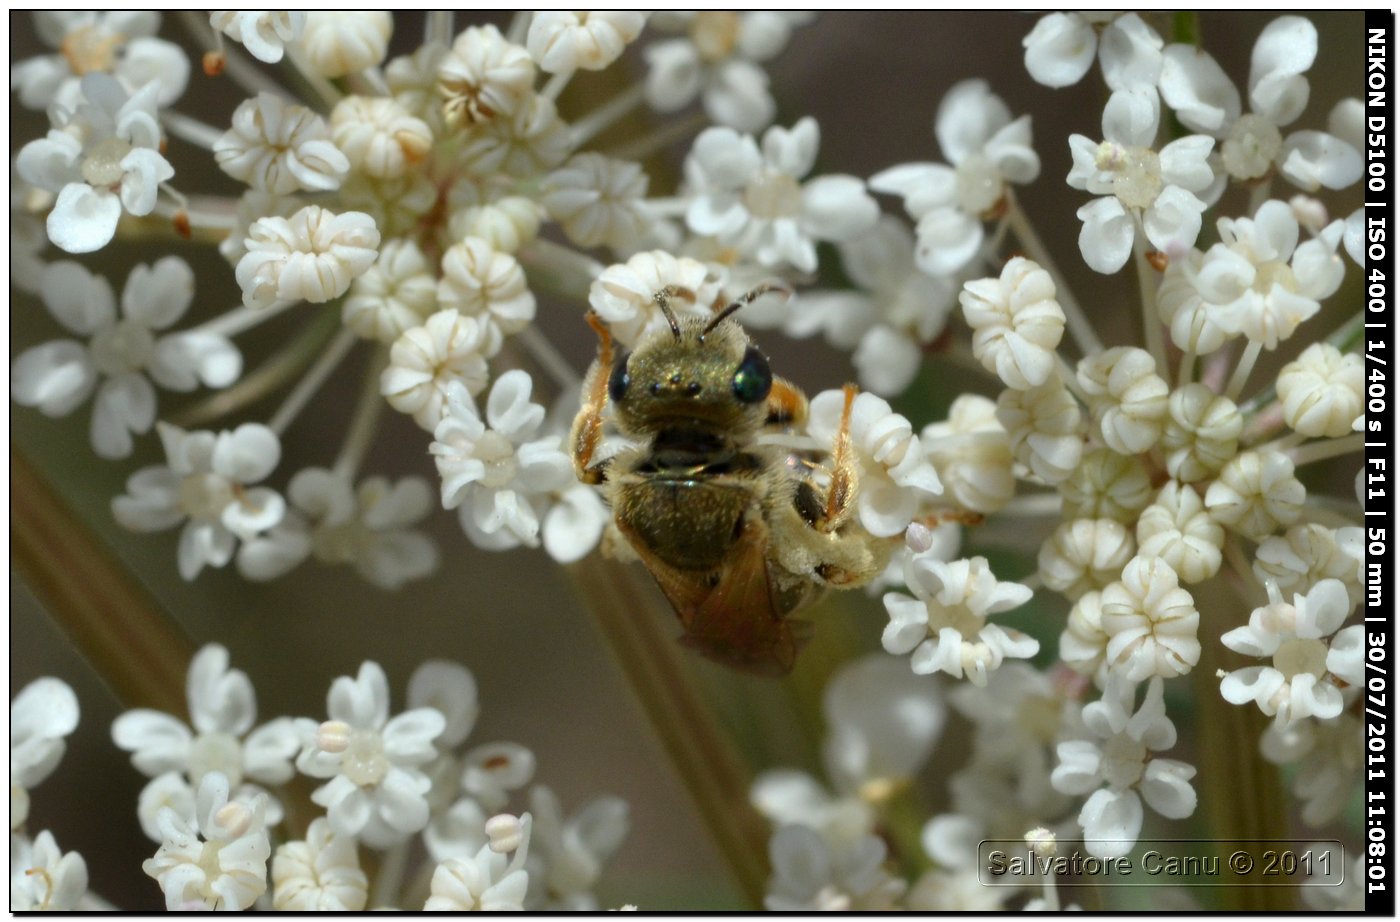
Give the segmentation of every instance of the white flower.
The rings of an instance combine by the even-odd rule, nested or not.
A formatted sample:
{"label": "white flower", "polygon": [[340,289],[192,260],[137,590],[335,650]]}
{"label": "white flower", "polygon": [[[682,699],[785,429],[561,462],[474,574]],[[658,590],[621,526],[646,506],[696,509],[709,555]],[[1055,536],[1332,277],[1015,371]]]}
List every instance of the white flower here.
{"label": "white flower", "polygon": [[764,901],[765,908],[777,912],[843,911],[892,910],[907,884],[889,873],[884,866],[887,855],[885,843],[875,836],[867,836],[849,843],[830,843],[813,830],[799,825],[781,827],[769,841],[769,856],[773,871]]}
{"label": "white flower", "polygon": [[[850,416],[851,462],[857,466],[859,487],[855,510],[862,527],[876,537],[891,537],[903,533],[912,521],[923,498],[941,495],[943,489],[936,472],[926,457],[908,419],[894,411],[885,400],[869,393],[855,395]],[[843,390],[828,390],[816,395],[809,404],[808,433],[821,446],[834,446],[845,402]]]}
{"label": "white flower", "polygon": [[1134,13],[1123,15],[1112,12],[1086,12],[1052,13],[1042,17],[1022,42],[1025,49],[1024,63],[1032,78],[1043,85],[1058,88],[1077,83],[1088,73],[1097,53],[1106,83],[1113,90],[1154,84],[1162,65],[1162,39]]}
{"label": "white flower", "polygon": [[162,531],[186,522],[180,537],[178,556],[179,571],[184,579],[191,581],[206,564],[220,568],[231,560],[238,539],[252,536],[277,524],[285,512],[285,501],[271,488],[249,486],[266,478],[279,463],[281,449],[277,435],[263,425],[250,423],[216,434],[206,431],[188,433],[164,422],[156,425],[166,453],[167,464],[143,468],[127,479],[128,494],[113,499],[112,512],[121,526],[137,532]]}
{"label": "white flower", "polygon": [[[216,643],[204,646],[190,662],[187,683],[187,699],[192,728],[172,715],[150,709],[136,709],[123,712],[112,725],[112,738],[118,747],[132,753],[132,762],[141,772],[154,779],[147,789],[167,788],[170,782],[157,777],[175,771],[187,778],[191,793],[211,771],[220,774],[238,798],[250,802],[260,795],[266,800],[268,819],[275,824],[282,817],[281,808],[266,788],[290,781],[293,775],[292,763],[301,743],[291,718],[276,718],[255,729],[256,704],[253,686],[244,671],[229,669],[229,651]],[[179,796],[166,791],[165,797]]]}
{"label": "white flower", "polygon": [[263,92],[241,104],[233,113],[232,126],[214,145],[214,159],[224,172],[256,189],[276,195],[285,195],[298,191],[317,192],[337,189],[352,163],[332,141],[329,127],[324,119],[305,107],[289,104],[275,94]]}
{"label": "white flower", "polygon": [[1004,911],[1004,902],[1014,894],[1009,889],[988,886],[982,882],[975,866],[950,871],[938,870],[925,871],[915,882],[906,896],[905,903],[909,910],[926,913],[973,912],[992,913]]}
{"label": "white flower", "polygon": [[1084,725],[1100,742],[1090,739],[1061,742],[1056,748],[1060,761],[1052,776],[1056,790],[1075,795],[1090,794],[1079,815],[1087,849],[1094,855],[1109,858],[1126,855],[1137,841],[1143,822],[1143,801],[1164,817],[1183,820],[1195,811],[1197,797],[1190,784],[1196,768],[1178,760],[1150,758],[1148,753],[1168,749],[1176,742],[1176,729],[1165,713],[1162,678],[1152,678],[1141,706],[1134,710],[1136,685],[1115,675],[1110,678],[1101,700],[1085,705],[1083,712]]}
{"label": "white flower", "polygon": [[590,284],[588,304],[608,326],[615,339],[625,347],[633,347],[648,331],[666,329],[666,321],[655,301],[655,294],[669,287],[685,293],[671,298],[668,307],[678,316],[689,313],[705,316],[720,294],[720,281],[705,264],[688,257],[677,257],[660,250],[635,254],[624,263],[609,266]]}
{"label": "white flower", "polygon": [[1282,16],[1270,23],[1260,35],[1252,52],[1249,85],[1250,112],[1244,115],[1238,90],[1211,56],[1193,45],[1173,45],[1167,48],[1159,85],[1164,99],[1188,128],[1221,138],[1222,165],[1232,178],[1257,181],[1277,165],[1288,180],[1313,192],[1321,185],[1341,189],[1360,178],[1362,163],[1359,151],[1336,137],[1318,132],[1295,132],[1285,140],[1280,130],[1301,115],[1310,94],[1305,74],[1317,56],[1317,29],[1301,16]]}
{"label": "white flower", "polygon": [[490,122],[500,116],[510,117],[533,90],[536,63],[524,47],[508,42],[494,25],[470,27],[457,36],[449,52],[437,64],[437,91],[442,101],[443,113],[449,125]]}
{"label": "white flower", "polygon": [[724,127],[711,127],[698,136],[686,161],[685,172],[692,196],[685,220],[694,233],[715,236],[722,242],[750,255],[765,267],[776,267],[787,264],[809,273],[817,266],[815,241],[846,241],[874,227],[880,211],[856,176],[826,175],[800,183],[815,164],[820,132],[814,119],[804,117],[789,130],[775,126],[764,132],[762,150],[752,137]]}
{"label": "white flower", "polygon": [[395,100],[362,96],[347,96],[337,103],[331,114],[330,130],[335,144],[348,160],[350,167],[376,178],[397,178],[415,166],[429,153],[434,136],[428,124],[413,115]]}
{"label": "white flower", "polygon": [[[146,784],[138,796],[137,815],[143,832],[154,842],[161,843],[164,839],[160,825],[160,816],[164,810],[171,809],[191,825],[195,822],[196,790],[182,772],[172,770],[159,775]],[[280,805],[273,805],[273,813],[280,811]]]}
{"label": "white flower", "polygon": [[1253,610],[1248,625],[1228,631],[1220,640],[1229,648],[1247,656],[1270,659],[1270,665],[1244,667],[1222,678],[1221,696],[1235,705],[1255,701],[1263,712],[1284,724],[1306,717],[1335,718],[1342,712],[1343,696],[1337,682],[1356,687],[1364,683],[1363,662],[1364,631],[1361,625],[1341,628],[1353,607],[1344,586],[1337,580],[1323,579],[1304,595],[1295,595],[1292,605],[1285,602],[1274,583],[1269,584],[1271,604]]}
{"label": "white flower", "polygon": [[461,388],[461,398],[470,406],[470,398],[484,390],[488,379],[486,325],[475,318],[450,309],[439,311],[428,318],[424,324],[407,330],[395,342],[390,352],[389,363],[381,377],[381,393],[395,409],[412,415],[421,428],[432,431],[447,414],[447,405],[455,388]]}
{"label": "white flower", "polygon": [[1363,361],[1355,352],[1344,355],[1328,343],[1314,343],[1280,371],[1277,380],[1277,391],[1282,404],[1285,423],[1304,436],[1336,438],[1350,434],[1353,422],[1363,411]]}
{"label": "white flower", "polygon": [[234,213],[232,227],[228,235],[219,245],[219,253],[234,267],[246,252],[247,232],[254,222],[264,217],[289,217],[306,204],[299,196],[276,196],[253,189],[248,189],[238,198]]}
{"label": "white flower", "polygon": [[1224,531],[1206,509],[1199,493],[1192,488],[1170,480],[1137,520],[1136,531],[1141,556],[1160,558],[1178,574],[1183,582],[1190,584],[1201,582],[1215,575],[1221,566]]}
{"label": "white flower", "polygon": [[1111,450],[1129,456],[1147,451],[1159,441],[1168,411],[1168,385],[1157,373],[1156,363],[1147,351],[1134,347],[1115,347],[1087,356],[1078,363],[1076,378],[1086,396],[1105,443]]}
{"label": "white flower", "polygon": [[447,719],[433,707],[418,707],[390,717],[387,678],[375,662],[365,661],[356,677],[343,676],[335,679],[327,696],[328,720],[311,730],[296,764],[299,771],[312,777],[330,779],[310,795],[313,802],[326,808],[330,827],[336,834],[356,837],[372,848],[387,848],[424,829],[430,817],[426,794],[432,784],[420,768],[438,755],[433,741],[443,733]]}
{"label": "white flower", "polygon": [[898,655],[913,653],[911,665],[916,674],[941,672],[985,686],[989,673],[999,667],[1005,658],[1026,659],[1038,652],[1039,642],[1021,632],[987,622],[989,615],[1021,606],[1033,595],[1031,589],[1016,583],[998,582],[984,557],[948,562],[929,559],[928,554],[915,554],[905,562],[905,582],[917,597],[911,598],[901,593],[887,593],[883,600],[891,620],[881,636],[885,651]]}
{"label": "white flower", "polygon": [[1063,501],[1062,511],[1066,519],[1109,518],[1127,524],[1134,522],[1153,497],[1149,473],[1138,457],[1121,455],[1103,447],[1086,451],[1068,478],[1058,485]]}
{"label": "white flower", "polygon": [[442,273],[437,290],[438,307],[477,318],[482,323],[488,355],[494,355],[499,349],[503,338],[524,329],[535,317],[535,297],[528,287],[522,267],[512,255],[494,249],[487,241],[474,237],[469,237],[449,248],[442,258]]}
{"label": "white flower", "polygon": [[[900,393],[912,383],[922,363],[924,347],[933,343],[945,330],[960,282],[952,277],[932,278],[915,268],[913,236],[903,222],[891,216],[883,216],[872,230],[851,240],[837,244],[843,267],[857,289],[804,292],[800,300],[793,299],[782,323],[789,336],[804,337],[820,331],[835,348],[854,351],[852,358],[862,387],[887,398]],[[755,325],[751,316],[744,322]]]}
{"label": "white flower", "polygon": [[944,488],[944,497],[962,508],[981,513],[992,513],[1004,506],[1014,496],[1015,484],[1012,469],[1013,458],[1010,437],[996,417],[996,403],[978,395],[964,394],[954,399],[946,422],[929,424],[920,432],[920,441]]}
{"label": "white flower", "polygon": [[1215,394],[1209,387],[1199,383],[1190,383],[1172,392],[1168,400],[1168,414],[1161,441],[1166,457],[1166,469],[1176,479],[1183,482],[1196,482],[1210,477],[1236,456],[1239,436],[1243,428],[1243,417],[1235,403],[1226,397]]}
{"label": "white flower", "polygon": [[122,212],[142,217],[154,211],[159,184],[173,177],[175,171],[159,151],[162,139],[157,110],[160,83],[150,82],[131,95],[115,79],[104,74],[89,74],[81,80],[82,98],[73,111],[54,110],[58,125],[44,138],[28,142],[18,154],[17,168],[24,181],[58,195],[46,222],[50,241],[70,253],[96,252],[112,240]]}
{"label": "white flower", "polygon": [[1055,350],[1063,335],[1066,317],[1055,297],[1055,286],[1049,274],[1036,263],[1021,256],[1008,261],[998,279],[986,278],[967,282],[959,296],[965,318],[973,330],[973,353],[983,365],[1011,388],[1025,390],[1046,384],[1055,368]]}
{"label": "white flower", "polygon": [[1142,232],[1156,249],[1179,254],[1195,243],[1206,204],[1193,193],[1203,193],[1212,185],[1213,173],[1206,159],[1215,141],[1206,135],[1192,135],[1170,142],[1158,151],[1154,147],[1159,124],[1160,106],[1155,90],[1139,87],[1114,91],[1102,115],[1104,141],[1097,143],[1078,133],[1069,137],[1073,164],[1067,180],[1070,186],[1103,196],[1080,208],[1077,214],[1085,222],[1079,238],[1081,252],[1090,267],[1103,274],[1119,271],[1132,251],[1135,235]]}
{"label": "white flower", "polygon": [[1300,516],[1307,491],[1294,475],[1294,464],[1286,454],[1270,450],[1245,452],[1230,460],[1206,491],[1205,504],[1213,518],[1228,528],[1256,541],[1261,541],[1281,526],[1289,525]]}
{"label": "white flower", "polygon": [[157,880],[164,892],[168,911],[180,911],[192,908],[234,910],[248,909],[266,890],[266,864],[271,850],[263,813],[263,798],[259,796],[250,802],[230,799],[227,779],[213,771],[199,784],[194,824],[167,807],[158,818],[163,841],[155,856],[142,864],[144,873]]}
{"label": "white flower", "polygon": [[652,220],[646,211],[644,203],[648,187],[648,176],[638,163],[611,158],[596,152],[584,152],[574,156],[562,167],[549,174],[543,182],[541,202],[552,218],[559,223],[572,241],[580,247],[606,246],[615,250],[624,250],[643,238],[649,230]]}
{"label": "white flower", "polygon": [[1360,527],[1348,527],[1334,530],[1315,523],[1291,526],[1283,535],[1265,538],[1257,549],[1253,570],[1262,585],[1274,581],[1283,595],[1304,594],[1319,581],[1330,578],[1340,580],[1346,587],[1353,606],[1360,604],[1363,598],[1360,570],[1361,560]]}
{"label": "white flower", "polygon": [[971,264],[981,252],[984,236],[983,220],[1001,203],[1008,183],[1028,184],[1038,176],[1041,161],[1031,145],[1030,116],[1013,119],[1005,103],[979,78],[956,83],[941,100],[934,129],[941,149],[951,166],[932,163],[907,163],[887,169],[870,178],[869,185],[872,190],[900,195],[909,214],[918,224],[918,266],[932,276],[954,273]]}
{"label": "white flower", "polygon": [[1089,591],[1080,597],[1070,609],[1065,630],[1061,634],[1059,640],[1059,658],[1071,669],[1077,673],[1093,677],[1096,684],[1102,688],[1107,679],[1107,662],[1106,651],[1109,638],[1102,628],[1101,592]]}
{"label": "white flower", "polygon": [[479,238],[498,251],[513,254],[537,237],[542,222],[546,216],[545,207],[534,198],[519,194],[515,181],[504,175],[496,174],[484,179],[467,175],[453,183],[447,194],[448,221],[446,234],[440,237],[445,247],[471,237]]}
{"label": "white flower", "polygon": [[817,831],[823,838],[844,848],[875,832],[875,808],[913,780],[931,757],[946,720],[946,708],[940,684],[932,677],[915,675],[901,662],[883,654],[871,654],[842,666],[823,691],[823,711],[828,731],[822,747],[823,764],[836,794],[805,772],[791,769],[768,770],[757,777],[750,790],[750,802],[777,827],[799,825]]}
{"label": "white flower", "polygon": [[305,27],[307,14],[303,11],[244,11],[217,10],[209,12],[211,25],[230,38],[243,44],[250,54],[264,63],[276,63],[282,59],[287,45],[298,42]]}
{"label": "white flower", "polygon": [[530,803],[534,823],[531,836],[532,854],[529,902],[532,909],[597,912],[598,904],[592,892],[606,863],[619,847],[629,831],[628,804],[617,797],[598,797],[566,819],[556,796],[548,787],[538,786],[531,790]]}
{"label": "white flower", "polygon": [[80,904],[87,892],[88,872],[83,857],[76,852],[62,853],[50,831],[44,830],[31,842],[26,838],[12,834],[10,840],[10,899],[9,908],[11,912],[37,912],[41,911],[72,912],[86,908]]}
{"label": "white flower", "polygon": [[523,910],[531,875],[525,866],[531,837],[531,817],[527,812],[518,821],[520,830],[514,856],[508,859],[493,843],[484,843],[473,857],[451,857],[440,863],[432,876],[429,897],[424,906],[425,911],[475,911],[494,912]]}
{"label": "white flower", "polygon": [[475,747],[463,758],[463,768],[460,780],[462,790],[486,810],[501,810],[510,799],[511,792],[522,789],[533,779],[537,760],[532,752],[519,744],[507,742],[495,742]]}
{"label": "white flower", "polygon": [[1286,723],[1272,722],[1260,738],[1260,753],[1273,764],[1298,763],[1291,786],[1294,795],[1303,801],[1302,818],[1305,824],[1314,827],[1323,826],[1337,817],[1354,797],[1365,771],[1364,726],[1360,717],[1344,709],[1338,717],[1328,720],[1306,718]]}
{"label": "white flower", "polygon": [[243,291],[243,303],[251,307],[267,307],[279,302],[304,300],[313,303],[323,303],[345,294],[354,279],[367,271],[377,258],[380,236],[373,219],[360,212],[334,213],[318,206],[309,206],[298,211],[289,218],[269,217],[259,219],[250,226],[245,243],[246,253],[236,265],[236,278]]}
{"label": "white flower", "polygon": [[[1270,200],[1261,205],[1253,218],[1220,219],[1217,223],[1221,241],[1210,248],[1192,274],[1192,285],[1227,335],[1243,335],[1271,350],[1294,333],[1298,325],[1318,312],[1321,301],[1337,291],[1344,274],[1344,266],[1336,251],[1343,229],[1342,221],[1335,222],[1316,237],[1299,245],[1299,223],[1285,202]],[[1177,311],[1192,307],[1189,301]]]}
{"label": "white flower", "polygon": [[768,77],[760,65],[782,53],[794,28],[811,20],[812,13],[797,11],[707,11],[663,11],[652,17],[651,24],[667,31],[686,31],[687,37],[650,43],[644,50],[649,68],[645,83],[646,99],[655,110],[670,113],[685,107],[699,96],[708,117],[716,123],[741,131],[756,132],[772,123],[777,107],[768,89]]}
{"label": "white flower", "polygon": [[368,878],[360,866],[354,837],[334,833],[327,819],[318,816],[308,827],[304,840],[286,842],[277,848],[272,864],[273,908],[279,911],[323,911],[356,912],[364,910],[368,900]]}
{"label": "white flower", "polygon": [[[961,817],[962,834],[946,842],[929,841],[930,829],[925,828],[924,849],[936,862],[958,868],[974,867],[978,838],[1019,835],[1035,817],[1060,816],[1069,802],[1049,785],[1054,742],[1064,727],[1077,726],[1078,704],[1071,700],[1074,685],[1061,674],[1041,673],[1026,663],[1012,661],[991,675],[986,686],[957,685],[949,695],[952,705],[974,728],[972,757],[950,782],[951,805]],[[970,819],[985,834],[968,840]]]}
{"label": "white flower", "polygon": [[30,800],[28,792],[51,774],[67,749],[64,740],[76,728],[79,717],[78,701],[71,688],[59,679],[44,677],[31,682],[12,699],[10,710],[10,827],[12,832],[23,827],[28,817]]}
{"label": "white flower", "polygon": [[1054,485],[1063,483],[1078,470],[1085,446],[1082,416],[1078,404],[1056,372],[1043,385],[1023,390],[1007,388],[997,398],[997,419],[1007,430],[1015,460],[1043,483]]}
{"label": "white flower", "polygon": [[70,110],[81,100],[81,76],[92,73],[110,73],[130,93],[153,81],[158,82],[157,101],[160,106],[172,104],[185,90],[189,73],[189,58],[176,44],[154,37],[160,26],[160,14],[153,11],[65,11],[43,10],[34,12],[35,30],[41,39],[60,53],[32,57],[14,64],[11,69],[11,89],[18,92],[19,103],[30,109],[45,110],[53,103]]}
{"label": "white flower", "polygon": [[827,775],[839,790],[876,801],[916,777],[931,757],[947,718],[941,686],[929,677],[912,674],[902,663],[880,654],[872,654],[845,664],[828,682],[822,697],[827,733],[822,749]]}
{"label": "white flower", "polygon": [[1134,684],[1152,676],[1169,677],[1186,674],[1199,660],[1202,648],[1197,636],[1200,619],[1190,592],[1180,588],[1177,573],[1162,558],[1145,556],[1141,552],[1122,569],[1121,580],[1104,587],[1100,599],[1102,629],[1108,637],[1106,655],[1110,670]]}
{"label": "white flower", "polygon": [[461,165],[477,175],[504,173],[521,180],[535,182],[566,159],[571,152],[572,144],[567,126],[559,117],[554,102],[541,94],[532,94],[519,103],[512,113],[494,119],[466,133],[464,145],[459,156]]}
{"label": "white flower", "polygon": [[504,529],[524,544],[537,546],[540,523],[530,499],[531,495],[564,489],[572,480],[572,463],[562,449],[558,434],[538,438],[545,414],[544,408],[530,402],[531,380],[525,371],[511,370],[498,377],[487,400],[485,422],[467,401],[449,401],[447,412],[435,430],[435,440],[430,447],[442,479],[442,505],[450,510],[462,505],[462,515],[488,536]]}
{"label": "white flower", "polygon": [[1073,601],[1092,589],[1100,589],[1117,579],[1123,568],[1134,555],[1134,543],[1131,533],[1120,523],[1111,519],[1077,519],[1062,523],[1041,546],[1038,557],[1038,571],[1045,585]]}
{"label": "white flower", "polygon": [[64,326],[88,341],[55,340],[25,351],[15,360],[11,372],[12,394],[20,405],[39,407],[47,416],[67,415],[96,390],[89,441],[98,455],[105,458],[127,457],[133,449],[132,435],[148,432],[156,420],[156,394],[147,374],[166,389],[192,390],[200,379],[213,388],[230,385],[241,372],[241,355],[225,336],[197,332],[155,336],[181,318],[194,297],[194,274],[182,259],[170,255],[151,265],[138,265],[130,272],[122,295],[120,320],[108,281],[71,261],[52,262],[44,271],[41,296],[50,313]]}
{"label": "white flower", "polygon": [[437,282],[430,265],[418,245],[408,238],[393,238],[384,243],[378,259],[365,273],[354,280],[342,308],[342,322],[363,338],[392,344],[405,332],[420,325],[437,310]]}
{"label": "white flower", "polygon": [[394,28],[391,12],[375,10],[347,10],[343,11],[308,11],[297,45],[312,68],[325,77],[341,77],[382,63],[385,59],[389,39]]}
{"label": "white flower", "polygon": [[640,35],[648,14],[636,11],[537,11],[532,15],[525,45],[544,72],[551,73],[567,73],[577,70],[602,70],[618,58],[626,47]]}
{"label": "white flower", "polygon": [[421,522],[432,509],[432,492],[423,478],[407,477],[394,484],[382,477],[367,478],[353,491],[349,478],[326,469],[308,468],[297,473],[287,486],[292,508],[284,520],[265,535],[244,542],[236,559],[240,572],[249,579],[268,580],[286,573],[310,556],[329,565],[352,564],[363,579],[379,588],[394,589],[413,579],[423,578],[436,570],[439,554],[427,534],[407,527]]}

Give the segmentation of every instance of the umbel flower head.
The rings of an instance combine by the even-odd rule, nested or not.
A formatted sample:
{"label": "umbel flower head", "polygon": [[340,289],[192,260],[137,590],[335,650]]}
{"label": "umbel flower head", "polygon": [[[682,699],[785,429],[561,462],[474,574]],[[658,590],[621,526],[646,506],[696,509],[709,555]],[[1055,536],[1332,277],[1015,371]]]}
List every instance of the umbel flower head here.
{"label": "umbel flower head", "polygon": [[[1347,622],[1363,594],[1360,512],[1319,463],[1355,455],[1366,421],[1357,272],[1370,242],[1359,182],[1369,139],[1364,100],[1330,98],[1329,13],[1277,16],[1219,63],[1220,29],[1172,44],[1161,13],[1052,13],[1013,28],[1032,81],[1058,88],[1092,77],[1074,133],[1048,134],[1010,74],[966,72],[928,103],[937,151],[898,151],[897,120],[818,117],[827,98],[777,83],[783,52],[790,75],[834,60],[819,42],[849,27],[783,11],[524,11],[497,28],[460,13],[316,10],[156,13],[38,13],[33,22],[49,54],[15,64],[11,89],[43,128],[15,141],[11,250],[17,319],[46,310],[67,332],[29,338],[11,360],[15,402],[51,415],[91,412],[90,443],[101,458],[144,457],[111,507],[123,527],[166,535],[184,578],[227,563],[244,579],[316,578],[323,563],[412,602],[438,567],[475,579],[480,556],[428,540],[427,513],[443,505],[474,548],[542,547],[556,563],[635,551],[609,505],[638,481],[743,488],[742,535],[763,534],[775,611],[842,574],[811,562],[821,541],[854,548],[887,617],[878,658],[828,670],[821,779],[791,768],[762,772],[749,797],[772,825],[765,902],[774,909],[1062,909],[1050,879],[1037,898],[977,881],[976,842],[1005,836],[1044,855],[1081,833],[1093,854],[1122,855],[1143,834],[1144,804],[1177,826],[1195,810],[1192,766],[1162,756],[1237,705],[1260,708],[1273,727],[1227,754],[1245,777],[1286,765],[1290,802],[1256,805],[1354,838],[1363,631]],[[161,851],[145,866],[175,908],[592,910],[630,814],[618,797],[581,800],[520,742],[472,741],[477,686],[461,668],[435,661],[411,680],[405,713],[392,714],[385,670],[370,662],[333,683],[324,719],[259,717],[250,680],[213,644],[190,664],[187,718],[132,710],[112,730],[145,775],[136,818]],[[758,291],[787,290],[733,316],[810,401],[776,390],[758,437],[679,420],[653,443],[620,447],[607,367],[580,381],[595,346],[625,372],[628,351]],[[29,801],[76,725],[76,702],[48,683],[23,691],[12,707],[12,902],[36,909],[92,906],[79,865],[41,831]],[[829,362],[790,360],[772,340],[817,335],[848,357],[859,386],[840,389]],[[584,451],[564,439],[584,392],[600,443],[589,464],[607,488],[577,478]],[[1041,159],[1067,153],[1079,202],[1065,212],[1042,187]],[[949,680],[969,752],[938,752]],[[311,818],[284,802],[293,768],[317,779]],[[938,779],[939,815],[918,816],[907,785]],[[726,556],[710,607],[681,618],[708,617],[744,573]],[[1218,645],[1242,660],[1217,677],[1196,672]],[[1122,277],[1085,291],[1067,260]],[[382,465],[430,455],[439,481]],[[185,94],[191,56],[193,48],[212,93]],[[860,173],[841,161],[854,142],[878,158]],[[684,528],[692,513],[679,489],[673,518]]]}

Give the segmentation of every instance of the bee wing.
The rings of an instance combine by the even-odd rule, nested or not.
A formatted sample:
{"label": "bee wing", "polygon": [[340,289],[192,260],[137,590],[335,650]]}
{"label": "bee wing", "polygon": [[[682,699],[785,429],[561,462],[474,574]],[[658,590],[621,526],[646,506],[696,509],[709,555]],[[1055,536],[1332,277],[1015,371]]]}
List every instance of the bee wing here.
{"label": "bee wing", "polygon": [[707,573],[677,569],[639,548],[645,564],[678,614],[685,629],[682,643],[710,658],[742,670],[777,676],[789,673],[796,658],[798,639],[793,630],[795,623],[783,619],[784,609],[770,577],[768,555],[768,528],[761,518],[752,516],[718,568]]}

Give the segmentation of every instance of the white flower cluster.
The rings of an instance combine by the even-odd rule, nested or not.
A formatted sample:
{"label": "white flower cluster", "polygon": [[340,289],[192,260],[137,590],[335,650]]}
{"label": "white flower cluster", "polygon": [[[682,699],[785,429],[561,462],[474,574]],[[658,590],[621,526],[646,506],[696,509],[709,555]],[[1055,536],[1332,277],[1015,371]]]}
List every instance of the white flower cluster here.
{"label": "white flower cluster", "polygon": [[[356,912],[369,908],[369,887],[359,850],[402,853],[420,836],[431,860],[431,887],[424,909],[492,910],[598,909],[592,893],[604,865],[628,833],[627,804],[602,796],[567,818],[549,787],[529,787],[529,813],[504,813],[515,792],[531,786],[536,761],[528,749],[513,743],[486,743],[463,749],[479,713],[475,680],[466,668],[443,660],[425,662],[408,681],[408,711],[391,714],[387,678],[377,663],[364,662],[356,676],[335,679],[327,698],[327,719],[280,717],[254,728],[257,707],[248,675],[230,668],[227,650],[212,644],[201,650],[190,665],[188,688],[192,727],[157,710],[128,710],[113,723],[112,737],[151,780],[140,796],[139,817],[158,850],[142,867],[162,888],[168,909],[247,909],[255,904],[280,910]],[[14,701],[12,723],[27,728],[12,744],[12,804],[51,769],[76,719],[76,700],[57,680],[41,680]],[[46,832],[32,844],[34,865],[49,868],[51,892],[34,894],[35,908],[72,908],[86,886],[81,857],[60,855]],[[325,782],[311,793],[311,802],[326,813],[292,828],[283,786],[298,773]],[[397,893],[379,892],[377,899],[398,899]]]}
{"label": "white flower cluster", "polygon": [[[1054,87],[1083,78],[1097,51],[1110,96],[1103,113],[1102,141],[1072,135],[1069,185],[1102,196],[1081,208],[1080,253],[1092,269],[1113,274],[1133,260],[1142,297],[1143,345],[1104,348],[1034,234],[1011,226],[1032,256],[1010,258],[998,277],[966,281],[960,297],[975,359],[1005,387],[990,414],[1007,440],[993,448],[993,426],[986,425],[975,475],[981,484],[1021,482],[1053,492],[1022,497],[963,488],[955,493],[970,511],[1055,513],[1061,520],[1040,546],[1038,581],[1073,604],[1058,648],[1061,661],[1103,690],[1101,700],[1083,705],[1081,729],[1061,728],[1052,783],[1057,792],[1086,798],[1078,819],[1089,850],[1105,856],[1127,854],[1142,828],[1143,801],[1167,818],[1184,818],[1196,808],[1190,765],[1148,755],[1172,747],[1177,734],[1164,709],[1163,683],[1192,672],[1211,643],[1266,662],[1222,673],[1220,691],[1228,702],[1254,705],[1275,718],[1274,733],[1320,738],[1342,715],[1348,690],[1361,681],[1361,629],[1344,626],[1360,598],[1358,533],[1312,499],[1297,475],[1298,466],[1359,449],[1353,430],[1362,408],[1362,361],[1348,350],[1359,327],[1354,319],[1326,342],[1313,342],[1252,397],[1246,387],[1261,351],[1279,349],[1341,286],[1343,221],[1329,221],[1321,201],[1269,199],[1275,173],[1309,191],[1346,188],[1361,176],[1343,105],[1333,122],[1341,136],[1301,130],[1283,140],[1279,128],[1299,118],[1308,97],[1305,72],[1316,57],[1316,29],[1300,16],[1279,17],[1261,33],[1252,56],[1249,114],[1241,114],[1240,96],[1211,57],[1192,45],[1167,45],[1142,17],[1051,14],[1026,39],[1026,63],[1035,79]],[[1253,187],[1252,216],[1217,218],[1218,243],[1196,250],[1203,215],[1232,183]],[[1162,144],[1163,105],[1193,134]],[[1250,588],[1222,604],[1201,605],[1225,579]],[[1304,758],[1304,746],[1265,746],[1275,761]],[[931,176],[901,191],[907,197],[941,188]],[[1081,353],[1077,364],[1060,353],[1066,344]]]}
{"label": "white flower cluster", "polygon": [[929,908],[902,901],[907,884],[891,873],[879,818],[882,804],[913,779],[929,760],[946,721],[946,707],[937,682],[929,677],[912,675],[899,663],[878,654],[848,663],[828,683],[822,699],[828,734],[822,750],[827,776],[835,792],[804,772],[789,769],[771,770],[757,777],[751,790],[751,802],[776,827],[768,848],[773,869],[764,906],[773,912],[858,911]]}

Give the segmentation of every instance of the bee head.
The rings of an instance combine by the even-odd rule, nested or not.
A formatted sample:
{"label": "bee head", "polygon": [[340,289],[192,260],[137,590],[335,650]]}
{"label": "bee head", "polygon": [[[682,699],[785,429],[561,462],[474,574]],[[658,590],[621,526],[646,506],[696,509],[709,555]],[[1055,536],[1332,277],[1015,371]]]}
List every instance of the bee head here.
{"label": "bee head", "polygon": [[751,435],[761,427],[766,415],[766,400],[773,382],[767,358],[753,345],[737,322],[725,315],[710,318],[690,316],[675,318],[672,328],[646,335],[631,353],[622,357],[613,368],[608,385],[609,396],[624,428],[640,434],[653,434],[665,429],[699,429],[738,439]]}

